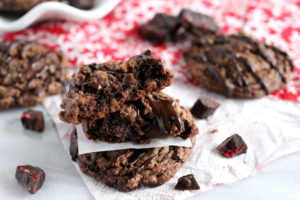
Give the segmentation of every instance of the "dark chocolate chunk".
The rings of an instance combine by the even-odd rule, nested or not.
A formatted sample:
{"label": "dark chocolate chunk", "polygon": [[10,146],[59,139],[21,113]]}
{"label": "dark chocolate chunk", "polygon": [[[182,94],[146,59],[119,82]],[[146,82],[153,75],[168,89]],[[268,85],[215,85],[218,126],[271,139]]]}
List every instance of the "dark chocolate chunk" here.
{"label": "dark chocolate chunk", "polygon": [[178,27],[179,27],[178,18],[176,17],[160,13],[157,13],[151,21],[146,24],[142,25],[139,29],[139,32],[142,37],[149,41],[153,43],[162,43],[172,39],[172,36],[175,36],[175,33]]}
{"label": "dark chocolate chunk", "polygon": [[80,9],[84,9],[87,10],[93,8],[95,4],[95,0],[69,0],[69,4]]}
{"label": "dark chocolate chunk", "polygon": [[15,176],[18,182],[31,194],[35,194],[42,186],[45,180],[45,173],[42,169],[28,165],[23,165],[25,166],[17,166],[16,172]]}
{"label": "dark chocolate chunk", "polygon": [[178,181],[175,187],[176,190],[199,190],[200,188],[200,187],[197,182],[193,174],[189,174],[189,175],[184,176],[178,179]]}
{"label": "dark chocolate chunk", "polygon": [[76,128],[74,128],[71,134],[70,139],[70,143],[69,150],[71,157],[73,161],[77,161],[76,160],[78,156],[78,148],[77,137],[77,133]]}
{"label": "dark chocolate chunk", "polygon": [[213,100],[213,99],[205,97],[200,97],[195,103],[191,110],[192,115],[197,118],[201,119],[205,119],[214,113],[216,109],[221,105]]}
{"label": "dark chocolate chunk", "polygon": [[227,158],[242,154],[247,152],[247,146],[245,142],[243,140],[238,134],[235,134],[229,137],[217,147],[218,152],[223,156]]}
{"label": "dark chocolate chunk", "polygon": [[35,131],[42,132],[43,132],[45,124],[43,114],[42,112],[30,109],[26,111],[21,115],[21,121],[23,125],[24,128]]}
{"label": "dark chocolate chunk", "polygon": [[177,130],[175,131],[182,132],[184,131],[184,125],[181,118],[179,114],[175,109],[175,102],[173,101],[161,99],[162,100],[158,100],[152,103],[152,106],[154,110],[159,127],[160,131],[164,133],[165,134],[173,134],[172,132],[173,130],[174,132],[172,124],[175,123],[177,127]]}
{"label": "dark chocolate chunk", "polygon": [[190,32],[194,34],[205,33],[214,33],[219,31],[219,27],[218,26],[212,17],[187,9],[184,9],[180,12],[179,17],[180,21],[182,26],[185,27],[187,32]]}

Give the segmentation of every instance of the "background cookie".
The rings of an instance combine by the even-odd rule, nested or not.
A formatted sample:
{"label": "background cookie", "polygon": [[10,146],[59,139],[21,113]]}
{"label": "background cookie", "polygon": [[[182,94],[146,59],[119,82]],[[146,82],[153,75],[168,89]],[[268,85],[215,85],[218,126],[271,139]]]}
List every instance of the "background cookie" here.
{"label": "background cookie", "polygon": [[58,52],[53,52],[37,42],[16,41],[12,42],[6,42],[0,43],[0,110],[18,106],[27,106],[29,107],[34,106],[42,102],[46,96],[61,93],[63,89],[63,84],[66,79],[63,68],[67,63],[63,54]]}
{"label": "background cookie", "polygon": [[284,52],[275,47],[263,43],[243,35],[232,35],[230,36],[210,36],[196,42],[192,46],[184,55],[188,66],[188,70],[194,79],[200,84],[209,89],[220,93],[228,97],[253,98],[261,97],[279,89],[283,87],[287,81],[288,75],[293,69],[293,65],[288,55]]}
{"label": "background cookie", "polygon": [[27,11],[38,4],[41,3],[49,1],[53,1],[57,2],[62,0],[1,0],[0,3],[0,11],[7,11],[7,12],[11,11],[16,12],[20,12]]}

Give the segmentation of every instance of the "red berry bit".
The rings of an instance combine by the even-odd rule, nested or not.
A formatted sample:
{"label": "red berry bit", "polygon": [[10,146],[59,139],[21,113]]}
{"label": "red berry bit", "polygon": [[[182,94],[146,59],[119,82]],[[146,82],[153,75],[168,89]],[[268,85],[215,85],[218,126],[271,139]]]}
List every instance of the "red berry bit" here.
{"label": "red berry bit", "polygon": [[45,180],[45,172],[41,169],[37,167],[35,167],[28,165],[24,165],[26,166],[18,166],[16,172],[15,176],[18,182],[31,194],[35,194],[42,186]]}
{"label": "red berry bit", "polygon": [[27,129],[39,132],[43,132],[45,123],[44,124],[44,120],[43,113],[39,111],[35,111],[35,110],[30,109],[26,111],[21,115],[21,121],[23,125],[24,128]]}
{"label": "red berry bit", "polygon": [[229,158],[242,154],[247,152],[247,146],[243,139],[237,134],[235,134],[229,137],[217,147],[218,152],[224,157]]}

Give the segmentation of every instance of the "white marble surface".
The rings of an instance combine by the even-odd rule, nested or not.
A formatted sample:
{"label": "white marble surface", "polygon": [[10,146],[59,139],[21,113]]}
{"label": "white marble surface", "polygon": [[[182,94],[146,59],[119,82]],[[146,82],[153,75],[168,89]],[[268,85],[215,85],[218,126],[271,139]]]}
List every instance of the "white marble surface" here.
{"label": "white marble surface", "polygon": [[[9,111],[1,111],[0,114],[1,137],[0,142],[0,200],[30,199],[55,200],[66,199],[77,200],[92,200],[93,198],[88,191],[71,162],[69,156],[61,144],[52,128],[52,124],[47,116],[47,127],[44,133],[41,134],[29,131],[25,131],[22,127],[19,117],[25,109],[14,109]],[[287,156],[271,163],[257,174],[243,181],[233,184],[220,186],[191,199],[218,200],[234,199],[243,200],[261,200],[269,199],[300,200],[300,192],[299,188],[300,182],[300,153]],[[29,164],[38,166],[42,168],[46,171],[46,180],[44,186],[36,195],[28,195],[17,182],[14,177],[16,165]]]}

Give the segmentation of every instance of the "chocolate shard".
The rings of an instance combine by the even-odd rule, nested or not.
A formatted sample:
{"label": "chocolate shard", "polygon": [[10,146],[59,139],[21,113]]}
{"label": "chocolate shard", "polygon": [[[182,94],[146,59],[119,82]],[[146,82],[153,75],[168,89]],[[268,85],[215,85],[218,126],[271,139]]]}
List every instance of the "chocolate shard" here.
{"label": "chocolate shard", "polygon": [[190,175],[186,175],[178,179],[178,181],[175,187],[176,190],[199,190],[200,188],[200,187],[197,182],[193,174],[188,174]]}
{"label": "chocolate shard", "polygon": [[219,27],[218,26],[212,17],[205,15],[201,13],[197,12],[187,9],[182,9],[182,10],[179,15],[180,22],[183,27],[185,27],[186,31],[194,34],[211,33],[215,33],[219,31]]}
{"label": "chocolate shard", "polygon": [[69,0],[69,4],[80,9],[82,9],[87,10],[93,8],[95,4],[95,0]]}
{"label": "chocolate shard", "polygon": [[247,146],[242,137],[237,134],[235,134],[229,137],[217,147],[217,151],[224,157],[228,158],[236,156],[247,152]]}
{"label": "chocolate shard", "polygon": [[145,39],[153,43],[155,43],[160,44],[173,39],[173,35],[175,37],[176,30],[179,28],[179,21],[177,17],[176,17],[161,13],[157,13],[151,21],[144,25],[140,26],[139,31],[140,35]]}
{"label": "chocolate shard", "polygon": [[77,132],[75,127],[72,132],[70,137],[70,141],[69,152],[73,161],[76,161],[78,156],[78,149],[77,136]]}
{"label": "chocolate shard", "polygon": [[42,186],[45,180],[45,173],[42,169],[28,165],[25,165],[21,166],[17,166],[16,172],[15,176],[18,182],[31,194],[35,194]]}
{"label": "chocolate shard", "polygon": [[213,99],[205,97],[200,97],[195,103],[193,107],[191,108],[191,112],[194,117],[201,119],[205,119],[214,113],[216,110],[220,105],[220,104],[213,100]]}
{"label": "chocolate shard", "polygon": [[43,132],[45,126],[44,117],[42,112],[30,109],[26,111],[21,115],[21,121],[23,125],[24,128],[27,129],[39,132]]}

